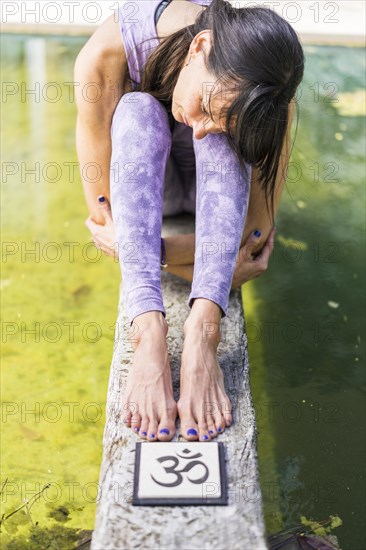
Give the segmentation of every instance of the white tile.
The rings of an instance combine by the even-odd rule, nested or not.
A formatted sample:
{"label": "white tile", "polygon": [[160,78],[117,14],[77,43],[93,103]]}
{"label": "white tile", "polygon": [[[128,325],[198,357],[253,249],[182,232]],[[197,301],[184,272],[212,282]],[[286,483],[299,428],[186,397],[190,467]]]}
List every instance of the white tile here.
{"label": "white tile", "polygon": [[[138,498],[190,498],[219,498],[221,494],[219,454],[218,442],[188,442],[178,443],[163,442],[149,443],[141,443],[141,456],[139,477]],[[176,486],[159,485],[159,483],[166,484],[176,483]],[[202,480],[197,484],[189,480],[197,481]],[[187,468],[186,472],[181,471]]]}

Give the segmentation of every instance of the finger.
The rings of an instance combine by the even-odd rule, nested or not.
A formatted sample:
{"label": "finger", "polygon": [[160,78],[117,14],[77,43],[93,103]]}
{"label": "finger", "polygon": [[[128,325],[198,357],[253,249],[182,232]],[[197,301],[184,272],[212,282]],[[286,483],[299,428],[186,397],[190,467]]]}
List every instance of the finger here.
{"label": "finger", "polygon": [[111,243],[109,239],[105,239],[101,233],[100,229],[100,225],[95,233],[91,239],[97,247],[107,254],[111,256],[115,256],[118,257],[118,243],[116,242],[112,244]]}
{"label": "finger", "polygon": [[107,239],[104,239],[102,235],[98,234],[96,235],[94,235],[94,240],[102,247],[106,250],[108,250],[112,252],[117,249],[118,245],[118,243],[111,243],[111,241]]}
{"label": "finger", "polygon": [[112,247],[108,247],[104,249],[103,248],[103,252],[107,255],[116,259],[117,260],[118,260],[118,256],[117,251],[111,248]]}
{"label": "finger", "polygon": [[274,226],[271,231],[268,238],[266,243],[259,258],[258,258],[260,262],[265,264],[266,265],[268,264],[269,258],[273,250],[274,246],[275,239],[276,227]]}
{"label": "finger", "polygon": [[243,248],[245,249],[245,255],[244,257],[246,260],[253,261],[257,258],[258,254],[255,253],[255,249],[256,249],[258,245],[259,239],[261,236],[261,231],[257,229],[257,230],[252,231],[248,237],[246,242]]}
{"label": "finger", "polygon": [[106,255],[112,257],[114,257],[114,254],[109,250],[102,247],[101,248],[102,252]]}
{"label": "finger", "polygon": [[107,247],[103,244],[96,238],[92,239],[92,240],[94,244],[97,249],[102,251],[103,253],[108,254],[109,252]]}
{"label": "finger", "polygon": [[98,195],[98,201],[99,209],[107,222],[113,222],[112,215],[110,204],[108,200],[104,195],[100,195],[99,197]]}
{"label": "finger", "polygon": [[85,225],[89,230],[91,233],[95,232],[95,231],[98,226],[99,225],[95,223],[90,216],[84,221]]}

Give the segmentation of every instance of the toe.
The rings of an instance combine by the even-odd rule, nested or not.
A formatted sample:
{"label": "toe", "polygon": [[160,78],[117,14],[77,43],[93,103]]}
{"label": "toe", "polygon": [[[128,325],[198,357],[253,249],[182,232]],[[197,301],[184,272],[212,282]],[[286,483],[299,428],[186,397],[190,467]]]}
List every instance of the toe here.
{"label": "toe", "polygon": [[187,440],[190,441],[194,441],[198,439],[198,428],[194,421],[190,422],[190,423],[183,427],[182,432],[183,437]]}
{"label": "toe", "polygon": [[131,421],[132,415],[130,411],[126,408],[125,409],[124,407],[122,416],[123,422],[123,424],[126,426],[131,427]]}
{"label": "toe", "polygon": [[223,432],[225,428],[225,421],[221,413],[221,411],[217,411],[213,417],[216,429],[216,431],[218,434]]}
{"label": "toe", "polygon": [[164,417],[160,420],[158,428],[158,434],[157,436],[160,441],[169,441],[174,437],[175,431],[175,422],[172,421],[165,417]]}
{"label": "toe", "polygon": [[225,421],[222,415],[216,415],[215,420],[216,430],[218,434],[223,433],[225,429]]}
{"label": "toe", "polygon": [[199,430],[196,421],[192,418],[194,417],[189,417],[183,421],[181,421],[181,431],[180,429],[181,434],[186,440],[190,441],[194,441],[198,439]]}
{"label": "toe", "polygon": [[208,427],[206,423],[202,423],[200,424],[199,425],[199,440],[202,441],[209,441],[211,438],[208,431]]}
{"label": "toe", "polygon": [[177,408],[180,421],[180,433],[186,440],[190,441],[194,441],[198,439],[198,426],[196,421],[193,415],[191,410],[187,407],[185,403],[179,400],[177,404]]}
{"label": "toe", "polygon": [[216,428],[214,420],[210,415],[207,419],[208,432],[211,438],[213,438],[217,436]]}
{"label": "toe", "polygon": [[222,414],[226,427],[229,427],[232,423],[233,418],[232,417],[232,407],[231,403],[229,399],[225,399],[222,404]]}
{"label": "toe", "polygon": [[158,425],[158,423],[156,419],[152,420],[150,420],[149,427],[148,426],[147,440],[150,441],[157,441]]}
{"label": "toe", "polygon": [[139,436],[144,439],[146,439],[148,434],[149,423],[149,419],[147,416],[143,416],[141,422],[139,433]]}
{"label": "toe", "polygon": [[226,413],[224,414],[225,422],[226,427],[232,426],[231,425],[233,420],[232,417],[231,413]]}
{"label": "toe", "polygon": [[141,417],[139,413],[136,413],[132,415],[130,424],[133,431],[138,434],[141,424]]}

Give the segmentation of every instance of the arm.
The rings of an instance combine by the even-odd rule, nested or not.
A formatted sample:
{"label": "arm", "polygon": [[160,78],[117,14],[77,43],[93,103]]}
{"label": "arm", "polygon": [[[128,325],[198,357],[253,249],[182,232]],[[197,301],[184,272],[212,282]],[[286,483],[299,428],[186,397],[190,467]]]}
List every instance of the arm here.
{"label": "arm", "polygon": [[[113,14],[98,28],[80,52],[75,63],[74,75],[77,110],[76,145],[85,197],[91,217],[97,223],[103,224],[104,220],[98,208],[98,195],[105,195],[109,201],[110,192],[109,173],[110,169],[111,151],[110,129],[114,110],[121,97],[127,90],[123,88],[127,72],[127,63],[119,23],[114,21]],[[90,163],[98,164],[98,170],[91,167],[86,171],[84,167]],[[99,99],[94,102],[89,100],[96,94],[97,89],[99,93]],[[87,88],[90,83],[97,85],[92,87]],[[99,176],[95,182],[95,175]]]}

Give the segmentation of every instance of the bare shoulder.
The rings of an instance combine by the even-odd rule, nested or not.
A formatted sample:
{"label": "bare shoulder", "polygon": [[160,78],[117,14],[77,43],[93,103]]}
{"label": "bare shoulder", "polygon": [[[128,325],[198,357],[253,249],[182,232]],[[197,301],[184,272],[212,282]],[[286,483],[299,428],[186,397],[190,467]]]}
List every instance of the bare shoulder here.
{"label": "bare shoulder", "polygon": [[192,24],[199,13],[206,8],[198,4],[193,3],[188,0],[172,0],[168,6],[164,10],[159,18],[156,27],[158,37],[168,36],[173,33],[187,26]]}
{"label": "bare shoulder", "polygon": [[92,53],[94,58],[104,56],[102,57],[110,56],[108,57],[120,56],[125,57],[125,53],[121,35],[120,26],[118,20],[115,15],[111,15],[100,25],[98,27],[83,47],[79,55],[83,55],[86,51],[88,54]]}
{"label": "bare shoulder", "polygon": [[118,18],[113,14],[104,21],[95,31],[83,47],[78,56],[75,65],[75,71],[82,74],[91,76],[97,72],[102,80],[108,81],[112,84],[121,83],[125,81],[128,70],[125,48],[123,42]]}

